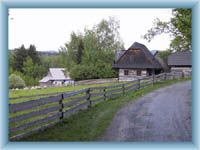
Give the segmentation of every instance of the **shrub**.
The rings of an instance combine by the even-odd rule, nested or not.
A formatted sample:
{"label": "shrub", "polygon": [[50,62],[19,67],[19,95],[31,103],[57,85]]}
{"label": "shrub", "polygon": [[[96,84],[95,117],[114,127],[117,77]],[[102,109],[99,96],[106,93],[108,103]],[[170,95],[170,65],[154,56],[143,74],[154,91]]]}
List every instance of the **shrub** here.
{"label": "shrub", "polygon": [[95,78],[95,71],[93,66],[77,65],[71,69],[70,73],[70,77],[75,80],[83,80]]}
{"label": "shrub", "polygon": [[9,77],[9,87],[10,89],[17,88],[21,88],[25,87],[25,83],[23,79],[19,76],[18,76],[15,74],[11,74]]}
{"label": "shrub", "polygon": [[116,71],[111,68],[113,67],[109,64],[103,63],[99,63],[95,65],[77,65],[73,67],[70,71],[70,77],[75,80],[77,81],[78,80],[96,79],[101,78],[111,78],[116,77]]}

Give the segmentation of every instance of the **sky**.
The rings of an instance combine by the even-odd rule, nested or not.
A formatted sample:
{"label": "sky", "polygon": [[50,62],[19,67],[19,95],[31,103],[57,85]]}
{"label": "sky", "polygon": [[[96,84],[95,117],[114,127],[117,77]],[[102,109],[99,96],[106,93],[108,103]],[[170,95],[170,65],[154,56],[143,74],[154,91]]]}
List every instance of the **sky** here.
{"label": "sky", "polygon": [[110,17],[114,17],[120,21],[120,27],[119,31],[121,38],[124,43],[125,49],[127,49],[136,41],[146,45],[148,49],[153,50],[164,50],[168,48],[170,43],[171,38],[169,35],[165,34],[157,36],[149,43],[141,37],[153,26],[154,19],[158,18],[162,21],[169,21],[172,16],[172,9],[141,9],[137,8],[125,9],[78,9],[71,8],[61,9],[39,9],[15,8],[13,9],[9,9],[8,28],[9,43],[8,45],[9,49],[19,48],[23,43],[27,48],[31,44],[35,44],[37,51],[42,51],[53,50],[58,51],[62,45],[63,47],[65,42],[69,42],[70,38],[70,34],[74,31],[75,32],[83,32],[85,27],[91,29],[95,25],[99,23],[103,19],[107,19]]}

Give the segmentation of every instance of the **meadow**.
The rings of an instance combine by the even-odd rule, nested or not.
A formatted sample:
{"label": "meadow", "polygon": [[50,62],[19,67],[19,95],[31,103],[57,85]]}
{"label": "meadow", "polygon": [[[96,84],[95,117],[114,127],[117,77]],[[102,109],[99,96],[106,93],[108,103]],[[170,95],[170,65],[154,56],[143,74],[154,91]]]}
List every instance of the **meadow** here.
{"label": "meadow", "polygon": [[119,84],[123,83],[121,82],[111,82],[113,83],[96,84],[82,85],[68,86],[56,87],[52,87],[37,89],[29,89],[9,90],[9,103],[11,104],[18,103],[31,100],[38,99],[42,97],[48,97],[46,96],[56,95],[60,93],[62,93],[74,91],[82,89],[84,89],[92,87],[100,87],[107,86]]}

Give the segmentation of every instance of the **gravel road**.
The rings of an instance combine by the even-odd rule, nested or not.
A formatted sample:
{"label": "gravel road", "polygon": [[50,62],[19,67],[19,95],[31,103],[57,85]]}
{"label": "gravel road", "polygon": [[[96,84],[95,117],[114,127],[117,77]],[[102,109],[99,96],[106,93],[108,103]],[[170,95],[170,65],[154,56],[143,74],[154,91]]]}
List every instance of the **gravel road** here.
{"label": "gravel road", "polygon": [[140,98],[136,101],[131,102],[125,107],[118,111],[107,130],[102,137],[101,141],[152,141],[161,142],[184,141],[192,141],[192,135],[191,112],[192,96],[191,81],[187,81],[185,82],[179,83],[166,87],[159,89]]}

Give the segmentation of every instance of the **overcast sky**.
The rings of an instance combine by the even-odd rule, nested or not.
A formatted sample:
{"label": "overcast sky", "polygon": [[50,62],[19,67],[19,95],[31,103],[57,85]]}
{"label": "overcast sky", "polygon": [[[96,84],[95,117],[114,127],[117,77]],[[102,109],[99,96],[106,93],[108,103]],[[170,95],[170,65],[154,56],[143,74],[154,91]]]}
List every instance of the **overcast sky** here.
{"label": "overcast sky", "polygon": [[52,50],[58,51],[60,47],[64,45],[64,43],[68,42],[72,31],[77,32],[83,32],[85,27],[90,28],[99,23],[103,18],[108,20],[109,16],[117,18],[120,22],[120,27],[119,32],[124,43],[126,49],[131,46],[132,43],[136,41],[144,44],[151,50],[164,50],[169,47],[170,39],[169,35],[162,35],[155,38],[149,43],[145,40],[140,37],[145,34],[147,30],[151,28],[155,19],[158,18],[163,21],[169,21],[171,16],[172,16],[171,9],[74,9],[70,9],[9,9],[9,49],[13,49],[19,47],[23,44],[27,47],[31,44],[34,44],[39,51]]}

